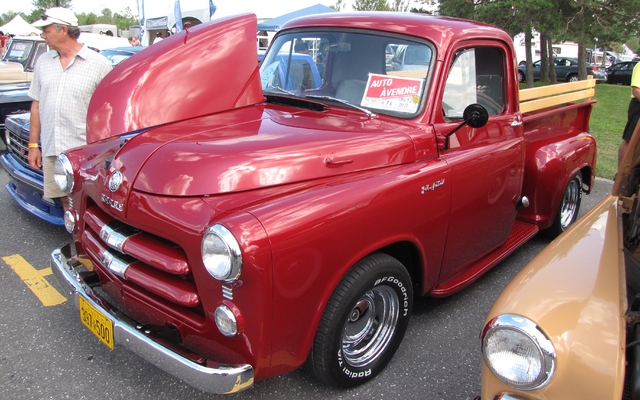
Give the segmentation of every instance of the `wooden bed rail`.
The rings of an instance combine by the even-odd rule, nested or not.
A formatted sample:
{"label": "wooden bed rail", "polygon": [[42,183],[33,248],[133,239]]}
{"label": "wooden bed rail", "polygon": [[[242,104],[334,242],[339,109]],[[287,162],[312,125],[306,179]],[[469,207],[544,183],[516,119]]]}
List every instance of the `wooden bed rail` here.
{"label": "wooden bed rail", "polygon": [[524,113],[580,100],[589,99],[595,95],[595,89],[596,81],[593,77],[589,75],[587,80],[545,86],[533,88],[523,89],[519,90],[520,107],[520,111]]}

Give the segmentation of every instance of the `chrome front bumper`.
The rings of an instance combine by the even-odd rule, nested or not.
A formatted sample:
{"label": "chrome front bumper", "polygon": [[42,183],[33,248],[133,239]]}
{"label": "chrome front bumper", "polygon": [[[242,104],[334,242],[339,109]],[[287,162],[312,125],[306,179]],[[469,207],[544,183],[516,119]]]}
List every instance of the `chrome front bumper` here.
{"label": "chrome front bumper", "polygon": [[122,346],[133,352],[155,366],[190,385],[202,391],[218,394],[226,394],[241,391],[251,386],[254,380],[253,369],[250,364],[238,365],[215,365],[209,361],[207,367],[193,362],[150,339],[142,330],[138,329],[107,310],[92,299],[92,290],[82,280],[76,270],[82,264],[71,256],[71,246],[68,244],[53,251],[51,255],[51,268],[56,278],[67,294],[74,298],[75,306],[79,308],[78,295],[82,295],[93,306],[111,319],[114,325],[114,340],[117,346]]}

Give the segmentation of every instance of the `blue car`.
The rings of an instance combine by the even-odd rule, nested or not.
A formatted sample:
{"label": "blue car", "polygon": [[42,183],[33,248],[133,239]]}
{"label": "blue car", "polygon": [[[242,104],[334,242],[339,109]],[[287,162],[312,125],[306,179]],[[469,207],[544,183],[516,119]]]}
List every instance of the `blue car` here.
{"label": "blue car", "polygon": [[0,163],[8,173],[10,178],[6,188],[10,195],[19,206],[28,212],[52,224],[62,226],[64,225],[63,215],[64,211],[60,199],[48,199],[43,196],[43,176],[41,170],[30,168],[28,161],[29,125],[30,113],[12,115],[6,119],[5,126],[7,145],[7,152],[0,157]]}
{"label": "blue car", "polygon": [[[292,53],[290,59],[288,53],[279,53],[275,57],[268,60],[269,65],[261,67],[261,78],[263,82],[263,87],[278,87],[282,89],[291,91],[315,89],[319,88],[322,84],[322,77],[318,66],[311,56],[307,54]],[[258,54],[258,62],[264,62],[259,52]]]}

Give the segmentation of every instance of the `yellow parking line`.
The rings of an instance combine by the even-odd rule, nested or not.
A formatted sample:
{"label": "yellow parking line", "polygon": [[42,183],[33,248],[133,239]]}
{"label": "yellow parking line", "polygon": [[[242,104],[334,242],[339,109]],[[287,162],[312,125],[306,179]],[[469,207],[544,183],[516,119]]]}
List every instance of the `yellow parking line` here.
{"label": "yellow parking line", "polygon": [[55,306],[63,303],[68,300],[52,286],[51,286],[44,277],[52,275],[51,267],[40,270],[37,270],[32,266],[20,255],[13,255],[2,258],[23,281],[38,298],[44,306]]}

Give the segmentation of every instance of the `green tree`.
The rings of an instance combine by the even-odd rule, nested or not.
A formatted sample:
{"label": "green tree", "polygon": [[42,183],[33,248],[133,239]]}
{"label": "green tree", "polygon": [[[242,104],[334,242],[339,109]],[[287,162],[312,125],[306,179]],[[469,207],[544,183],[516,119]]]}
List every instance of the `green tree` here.
{"label": "green tree", "polygon": [[[41,15],[44,14],[46,9],[58,6],[56,0],[32,0],[33,9],[30,14],[26,16],[26,20],[31,23],[41,18]],[[60,7],[63,7],[72,9],[72,0],[59,0]]]}
{"label": "green tree", "polygon": [[[11,10],[5,13],[1,14],[0,15],[0,25],[3,25],[7,23],[12,20],[15,16],[19,14],[19,13],[16,12]],[[20,13],[23,17],[24,18],[25,17],[24,14]]]}
{"label": "green tree", "polygon": [[125,7],[122,14],[116,13],[113,16],[112,23],[116,25],[119,29],[124,30],[128,30],[131,26],[139,24],[136,16],[134,16],[132,11],[129,7]]}
{"label": "green tree", "polygon": [[44,12],[48,8],[56,7],[58,2],[61,7],[72,9],[72,0],[36,0],[32,0],[32,5],[36,11]]}
{"label": "green tree", "polygon": [[401,12],[407,12],[409,9],[409,0],[391,0],[390,8],[392,11]]}
{"label": "green tree", "polygon": [[391,8],[386,0],[355,0],[353,7],[355,11],[390,11]]}
{"label": "green tree", "polygon": [[332,8],[338,11],[342,11],[342,10],[345,6],[343,0],[337,0],[335,4],[330,6]]}

